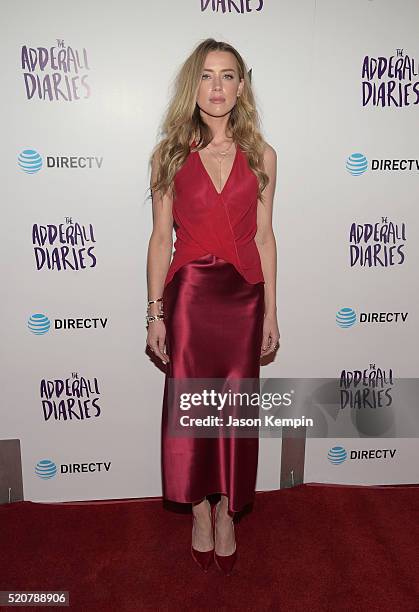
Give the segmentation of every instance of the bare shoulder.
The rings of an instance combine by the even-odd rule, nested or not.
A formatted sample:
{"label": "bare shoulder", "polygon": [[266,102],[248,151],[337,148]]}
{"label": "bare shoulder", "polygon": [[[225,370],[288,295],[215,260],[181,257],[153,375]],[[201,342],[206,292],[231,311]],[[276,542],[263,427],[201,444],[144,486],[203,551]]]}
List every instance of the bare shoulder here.
{"label": "bare shoulder", "polygon": [[160,169],[161,157],[161,150],[162,144],[160,141],[155,147],[152,153],[151,158],[151,171],[150,182],[152,186],[157,180],[158,174]]}
{"label": "bare shoulder", "polygon": [[159,175],[161,162],[161,141],[154,149],[151,156],[151,164],[150,187],[154,205],[158,203],[164,205],[165,209],[169,207],[167,206],[172,203],[173,195],[171,184],[163,193],[162,188],[162,184],[157,191],[157,180]]}
{"label": "bare shoulder", "polygon": [[265,142],[264,155],[264,168],[269,177],[271,182],[274,183],[276,179],[277,165],[277,155],[275,150],[269,143]]}
{"label": "bare shoulder", "polygon": [[161,142],[154,147],[151,158],[152,172],[154,174],[156,174],[160,164],[161,146]]}
{"label": "bare shoulder", "polygon": [[271,166],[275,164],[277,159],[277,155],[276,151],[270,144],[265,141],[264,156],[264,160],[267,165]]}

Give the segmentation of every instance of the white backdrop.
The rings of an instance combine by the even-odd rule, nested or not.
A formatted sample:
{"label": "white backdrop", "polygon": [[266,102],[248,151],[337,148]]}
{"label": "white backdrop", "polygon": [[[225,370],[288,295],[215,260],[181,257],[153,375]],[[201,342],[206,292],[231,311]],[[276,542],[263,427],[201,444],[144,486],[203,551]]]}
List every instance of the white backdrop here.
{"label": "white backdrop", "polygon": [[[417,93],[419,0],[395,0],[339,2],[332,0],[281,0],[148,2],[144,0],[58,3],[46,0],[41,4],[4,2],[1,172],[2,176],[3,347],[0,449],[2,498],[16,499],[21,484],[25,500],[44,501],[160,496],[160,424],[164,376],[145,353],[146,255],[152,220],[150,200],[146,199],[149,182],[148,158],[159,137],[159,128],[176,71],[199,40],[209,37],[228,41],[238,49],[252,71],[252,81],[266,139],[278,152],[278,177],[273,217],[278,249],[278,315],[282,345],[274,361],[262,368],[261,377],[339,377],[342,370],[392,369],[395,378],[417,376],[417,276],[418,244]],[[419,449],[414,437],[379,439],[306,440],[304,481],[368,484],[418,482]],[[405,258],[396,253],[395,266],[350,264],[350,229],[352,224],[383,223],[383,217],[405,232],[396,242]],[[416,74],[394,80],[409,95],[401,104],[397,95],[390,105],[362,99],[364,58],[392,58],[413,62]],[[261,439],[257,490],[281,488],[281,439]],[[363,323],[360,313],[408,313],[404,321]],[[394,454],[366,459],[350,459],[351,448],[394,449]],[[48,244],[37,244],[32,231],[50,226],[60,231]],[[336,324],[336,314],[342,308],[353,308],[356,322],[346,329]],[[388,94],[393,78],[387,72],[370,80]],[[344,447],[349,457],[338,464],[330,462],[330,447]],[[30,63],[43,57],[37,48],[55,49],[45,65]],[[54,384],[52,398],[47,395],[48,381],[67,381],[62,393]],[[374,170],[373,160],[391,160],[389,170]],[[347,170],[347,160],[354,155],[355,168],[367,168],[358,175]],[[397,170],[397,160],[414,160],[411,169]],[[75,230],[75,245],[64,231]],[[65,408],[54,414],[53,402]],[[50,267],[42,258],[52,257]]]}

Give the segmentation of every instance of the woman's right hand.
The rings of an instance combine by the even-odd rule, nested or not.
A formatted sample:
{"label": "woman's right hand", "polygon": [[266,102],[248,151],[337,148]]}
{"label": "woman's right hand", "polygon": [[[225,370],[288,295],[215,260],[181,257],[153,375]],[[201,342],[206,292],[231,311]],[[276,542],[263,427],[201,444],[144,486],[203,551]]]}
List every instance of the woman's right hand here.
{"label": "woman's right hand", "polygon": [[148,326],[147,341],[146,339],[147,344],[151,349],[162,361],[165,365],[170,359],[166,352],[165,340],[166,336],[166,329],[163,320],[153,320],[155,321],[150,321]]}

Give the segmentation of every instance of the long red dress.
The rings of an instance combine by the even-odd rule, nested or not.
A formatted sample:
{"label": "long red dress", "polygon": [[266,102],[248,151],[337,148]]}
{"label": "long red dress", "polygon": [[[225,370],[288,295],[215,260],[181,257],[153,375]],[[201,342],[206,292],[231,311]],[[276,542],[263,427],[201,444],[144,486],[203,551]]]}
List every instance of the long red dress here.
{"label": "long red dress", "polygon": [[237,144],[232,169],[221,193],[217,191],[197,151],[191,151],[174,179],[176,195],[173,201],[173,213],[176,235],[175,252],[165,280],[163,296],[164,317],[166,329],[166,347],[170,360],[167,366],[163,402],[161,436],[163,497],[176,502],[195,502],[212,493],[223,493],[229,497],[229,511],[237,512],[254,499],[258,460],[259,437],[222,436],[212,437],[181,437],[173,435],[169,425],[181,410],[169,400],[168,385],[172,379],[258,379],[260,371],[260,354],[263,332],[264,306],[264,281],[259,253],[254,238],[256,232],[258,183],[244,153]]}

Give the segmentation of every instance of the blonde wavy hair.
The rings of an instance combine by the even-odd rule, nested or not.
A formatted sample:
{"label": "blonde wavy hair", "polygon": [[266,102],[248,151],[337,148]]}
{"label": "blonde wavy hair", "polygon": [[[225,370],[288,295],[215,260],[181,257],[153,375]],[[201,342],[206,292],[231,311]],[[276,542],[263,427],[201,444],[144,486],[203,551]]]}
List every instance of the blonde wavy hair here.
{"label": "blonde wavy hair", "polygon": [[159,161],[156,181],[150,187],[151,192],[158,191],[164,194],[168,191],[175,197],[173,178],[189,155],[192,139],[196,141],[196,151],[205,148],[213,138],[209,126],[203,122],[196,100],[207,54],[211,51],[227,51],[235,56],[238,68],[239,78],[244,80],[243,90],[230,114],[227,130],[232,133],[233,140],[246,153],[249,165],[258,178],[258,198],[263,200],[262,193],[269,181],[269,176],[265,173],[263,158],[265,142],[260,132],[260,123],[248,71],[245,62],[237,50],[228,43],[209,38],[197,45],[181,67],[174,81],[174,94],[168,106],[162,125],[163,138],[154,149],[149,162],[152,166],[156,154]]}

